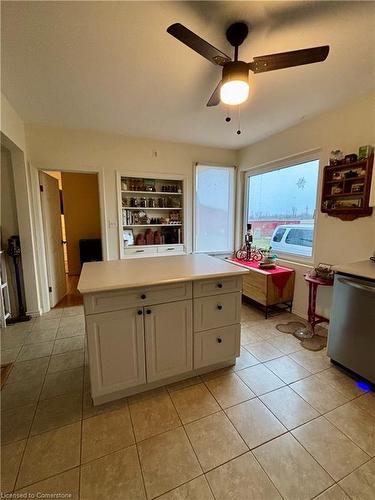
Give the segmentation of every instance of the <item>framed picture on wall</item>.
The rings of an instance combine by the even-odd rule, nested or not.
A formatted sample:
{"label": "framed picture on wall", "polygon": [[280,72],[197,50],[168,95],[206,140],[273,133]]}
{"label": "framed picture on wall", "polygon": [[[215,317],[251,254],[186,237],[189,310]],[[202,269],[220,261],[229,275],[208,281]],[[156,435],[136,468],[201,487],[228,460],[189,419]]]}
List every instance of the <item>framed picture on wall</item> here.
{"label": "framed picture on wall", "polygon": [[123,236],[124,246],[126,247],[132,245],[134,245],[134,237],[133,230],[131,229],[124,229],[123,232]]}

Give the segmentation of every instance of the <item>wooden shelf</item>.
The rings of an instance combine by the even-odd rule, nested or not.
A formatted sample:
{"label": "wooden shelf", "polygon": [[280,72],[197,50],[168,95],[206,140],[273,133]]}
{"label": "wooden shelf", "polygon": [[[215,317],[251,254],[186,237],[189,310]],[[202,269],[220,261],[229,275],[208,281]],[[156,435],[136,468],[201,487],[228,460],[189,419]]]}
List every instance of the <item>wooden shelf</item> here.
{"label": "wooden shelf", "polygon": [[123,191],[122,189],[121,193],[126,194],[138,194],[157,195],[173,195],[182,196],[182,193],[174,192],[168,192],[162,191],[158,192],[154,191]]}
{"label": "wooden shelf", "polygon": [[141,211],[148,210],[182,210],[182,207],[122,207],[123,210],[137,210]]}
{"label": "wooden shelf", "polygon": [[[337,217],[344,221],[350,221],[357,218],[371,215],[372,209],[369,204],[374,155],[373,154],[367,159],[356,162],[333,166],[329,165],[324,167],[324,171],[322,187],[323,194],[322,195],[321,212],[326,213],[330,216]],[[334,180],[332,176],[338,171],[359,169],[360,168],[366,173],[357,176]],[[351,207],[335,206],[335,201],[340,199],[347,200],[361,200],[361,207]],[[363,190],[359,192],[345,192],[345,186],[346,189],[357,182],[363,183]],[[328,194],[334,184],[339,184],[343,189],[344,193]]]}
{"label": "wooden shelf", "polygon": [[124,228],[133,227],[173,227],[179,227],[183,224],[181,223],[177,223],[179,224],[141,224],[125,225],[121,226]]}

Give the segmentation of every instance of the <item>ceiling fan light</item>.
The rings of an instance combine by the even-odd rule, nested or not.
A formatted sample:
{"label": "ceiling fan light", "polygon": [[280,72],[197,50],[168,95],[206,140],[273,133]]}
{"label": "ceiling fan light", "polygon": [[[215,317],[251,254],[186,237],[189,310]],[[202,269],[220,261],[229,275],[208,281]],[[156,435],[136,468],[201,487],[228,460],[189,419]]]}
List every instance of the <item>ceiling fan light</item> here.
{"label": "ceiling fan light", "polygon": [[249,93],[249,86],[248,82],[241,80],[232,80],[225,83],[221,86],[220,93],[220,98],[222,102],[228,105],[238,105],[244,102],[248,99]]}

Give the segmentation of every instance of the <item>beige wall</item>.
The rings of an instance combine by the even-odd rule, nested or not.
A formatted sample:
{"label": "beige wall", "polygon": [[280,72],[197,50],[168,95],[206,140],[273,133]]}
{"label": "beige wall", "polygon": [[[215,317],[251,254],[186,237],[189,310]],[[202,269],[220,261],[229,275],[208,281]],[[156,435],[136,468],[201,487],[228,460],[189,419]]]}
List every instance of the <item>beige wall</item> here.
{"label": "beige wall", "polygon": [[[315,149],[320,149],[321,169],[327,164],[331,150],[339,148],[347,154],[353,152],[358,152],[358,146],[375,143],[375,122],[374,105],[375,93],[362,96],[334,110],[322,114],[315,118],[301,122],[297,125],[241,150],[239,154],[239,166],[242,171],[255,168],[263,164]],[[351,222],[344,222],[337,218],[330,217],[320,212],[320,185],[319,188],[319,197],[316,215],[316,236],[314,260],[315,264],[320,262],[336,264],[366,259],[372,254],[375,248],[375,216],[360,218]],[[295,265],[297,274],[295,300],[295,308],[298,313],[306,313],[307,303],[307,288],[303,279],[303,274],[306,270],[305,266]],[[322,290],[318,299],[318,308],[328,315],[330,305],[331,290]]]}
{"label": "beige wall", "polygon": [[101,238],[101,232],[99,202],[98,183],[97,174],[73,173],[61,172],[64,207],[64,212],[67,246],[67,251],[69,274],[80,274],[81,267],[80,263],[79,244],[79,239]]}

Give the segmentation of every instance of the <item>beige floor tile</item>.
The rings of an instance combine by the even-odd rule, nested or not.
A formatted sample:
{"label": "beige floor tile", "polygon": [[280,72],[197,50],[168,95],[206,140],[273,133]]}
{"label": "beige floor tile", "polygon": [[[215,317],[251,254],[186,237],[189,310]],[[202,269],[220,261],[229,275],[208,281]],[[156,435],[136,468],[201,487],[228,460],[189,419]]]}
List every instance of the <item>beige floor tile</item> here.
{"label": "beige floor tile", "polygon": [[2,409],[7,409],[19,407],[36,402],[39,397],[43,382],[43,377],[42,377],[29,380],[25,380],[21,382],[6,384],[1,392],[1,397]]}
{"label": "beige floor tile", "polygon": [[163,394],[167,393],[167,388],[166,386],[162,386],[157,388],[149,390],[144,392],[138,393],[128,397],[129,404],[130,403],[132,403],[150,398],[152,398],[158,395],[163,393]]}
{"label": "beige floor tile", "polygon": [[30,332],[24,331],[14,331],[16,332],[10,331],[5,331],[1,336],[1,350],[8,350],[13,349],[17,347],[21,347],[27,340],[30,336]]}
{"label": "beige floor tile", "polygon": [[205,476],[200,476],[191,481],[157,498],[159,500],[215,500],[213,496],[206,480]]}
{"label": "beige floor tile", "polygon": [[46,319],[57,319],[61,318],[63,312],[63,308],[55,308],[51,309],[46,313],[43,314],[41,318]]}
{"label": "beige floor tile", "polygon": [[28,334],[26,339],[25,342],[26,345],[31,344],[46,342],[51,342],[55,340],[56,334],[56,329],[48,329],[44,330],[35,330]]}
{"label": "beige floor tile", "polygon": [[29,381],[35,379],[39,380],[45,376],[48,367],[49,361],[49,357],[44,357],[42,358],[34,359],[29,361],[17,362],[13,365],[12,369],[7,379],[6,383],[16,383],[25,381]]}
{"label": "beige floor tile", "polygon": [[60,322],[60,318],[50,318],[46,315],[43,315],[42,317],[36,318],[34,322],[32,327],[32,331],[39,330],[46,330],[53,329],[57,330],[58,327]]}
{"label": "beige floor tile", "polygon": [[131,445],[135,442],[130,418],[129,409],[127,406],[119,410],[112,411],[83,420],[82,437],[82,463],[87,462]]}
{"label": "beige floor tile", "polygon": [[309,500],[323,491],[333,484],[333,480],[330,477],[298,442],[291,434],[285,434],[258,448],[253,452],[258,460],[285,500]]}
{"label": "beige floor tile", "polygon": [[35,411],[36,404],[32,404],[26,406],[14,408],[9,410],[5,410],[1,412],[1,444],[4,445],[9,443],[27,438],[30,430]]}
{"label": "beige floor tile", "polygon": [[81,468],[81,477],[80,500],[146,500],[136,448],[134,445],[125,449],[110,454],[99,459],[84,465]]}
{"label": "beige floor tile", "polygon": [[307,377],[312,374],[288,356],[284,356],[272,360],[265,363],[266,366],[282,380],[287,384],[289,384],[296,381]]}
{"label": "beige floor tile", "polygon": [[214,493],[216,500],[278,500],[282,498],[272,483],[257,462],[251,452],[249,452],[207,473],[206,477]]}
{"label": "beige floor tile", "polygon": [[368,393],[354,400],[353,403],[357,406],[363,410],[367,412],[375,418],[375,394],[373,393]]}
{"label": "beige floor tile", "polygon": [[62,328],[70,329],[69,328],[73,331],[77,331],[79,329],[84,329],[85,325],[85,320],[83,314],[81,314],[77,316],[70,317],[63,314],[60,321],[59,326],[60,330]]}
{"label": "beige floor tile", "polygon": [[152,436],[172,429],[181,426],[181,422],[175,409],[168,393],[160,393],[151,398],[141,400],[131,403],[129,407],[135,435],[137,441],[143,440]]}
{"label": "beige floor tile", "polygon": [[202,470],[198,462],[183,428],[179,428],[148,439],[138,444],[139,455],[148,498],[154,498],[187,482],[202,474]]}
{"label": "beige floor tile", "polygon": [[227,408],[255,397],[254,393],[247,386],[235,373],[231,373],[209,380],[205,383],[208,388],[222,408]]}
{"label": "beige floor tile", "polygon": [[287,430],[259,399],[254,399],[230,408],[226,410],[227,415],[246,443],[252,449],[286,432]]}
{"label": "beige floor tile", "polygon": [[66,338],[59,338],[55,341],[52,353],[55,355],[78,350],[82,350],[84,347],[84,335],[79,335]]}
{"label": "beige floor tile", "polygon": [[246,323],[241,325],[241,345],[253,344],[261,342],[264,338],[262,336],[256,333],[255,329],[251,327],[251,324],[246,324]]}
{"label": "beige floor tile", "polygon": [[272,412],[283,424],[286,428],[291,429],[303,424],[319,416],[319,413],[313,408],[302,398],[290,388],[286,386],[259,397]]}
{"label": "beige floor tile", "polygon": [[13,491],[23,453],[26,445],[26,440],[22,440],[1,447],[1,493],[9,492]]}
{"label": "beige floor tile", "polygon": [[246,332],[250,334],[250,337],[254,337],[250,340],[249,344],[254,344],[254,340],[258,338],[261,341],[266,341],[275,338],[279,337],[281,335],[279,331],[275,328],[275,324],[269,319],[265,320],[264,318],[253,322],[249,322],[245,323]]}
{"label": "beige floor tile", "polygon": [[258,309],[251,305],[244,303],[243,302],[241,309],[241,322],[264,320],[264,312],[259,309]]}
{"label": "beige floor tile", "polygon": [[202,382],[206,382],[215,378],[226,375],[232,373],[234,373],[235,367],[234,363],[233,365],[209,372],[201,375]]}
{"label": "beige floor tile", "polygon": [[335,484],[335,485],[331,487],[318,496],[315,500],[350,500],[350,499],[342,489],[339,485]]}
{"label": "beige floor tile", "polygon": [[72,307],[67,307],[63,309],[62,313],[62,317],[82,316],[84,315],[84,310],[83,306],[70,306]]}
{"label": "beige floor tile", "polygon": [[83,336],[85,333],[85,329],[81,326],[77,326],[76,330],[71,328],[72,327],[62,327],[58,328],[56,336],[56,340],[75,337],[79,336]]}
{"label": "beige floor tile", "polygon": [[338,481],[350,473],[355,469],[364,463],[369,460],[369,456],[358,447],[332,424],[323,417],[320,417],[292,431],[292,433],[304,447],[333,478]]}
{"label": "beige floor tile", "polygon": [[35,435],[44,432],[76,422],[81,420],[82,416],[82,396],[79,394],[70,394],[39,401],[31,431],[31,435]]}
{"label": "beige floor tile", "polygon": [[166,387],[169,392],[189,387],[198,384],[202,382],[202,380],[200,376],[196,376],[170,384]]}
{"label": "beige floor tile", "polygon": [[14,348],[1,350],[0,355],[0,362],[1,366],[11,363],[15,362],[18,356],[21,349],[21,346],[19,346]]}
{"label": "beige floor tile", "polygon": [[81,368],[71,370],[61,371],[54,373],[47,374],[40,398],[43,399],[48,399],[60,395],[72,393],[82,393],[83,389],[83,369]]}
{"label": "beige floor tile", "polygon": [[185,426],[185,429],[203,470],[205,472],[214,468],[248,451],[248,448],[230,421],[224,413],[220,412],[206,417]]}
{"label": "beige floor tile", "polygon": [[338,483],[353,500],[373,500],[375,497],[375,459],[373,459],[365,464]]}
{"label": "beige floor tile", "polygon": [[48,373],[54,373],[58,371],[68,370],[81,367],[84,363],[84,350],[76,350],[78,351],[66,352],[68,353],[59,354],[51,356],[50,363],[48,369]]}
{"label": "beige floor tile", "polygon": [[57,498],[69,498],[69,500],[79,500],[79,468],[77,467],[52,477],[28,486],[20,490],[17,490],[17,493],[28,494],[28,498],[54,498],[52,495],[68,495],[66,496],[54,497]]}
{"label": "beige floor tile", "polygon": [[94,406],[92,400],[90,392],[85,392],[83,396],[83,418],[88,418],[110,411],[123,408],[129,404],[127,398],[124,398],[99,405]]}
{"label": "beige floor tile", "polygon": [[364,390],[357,386],[355,380],[350,377],[334,367],[332,367],[319,373],[315,376],[319,379],[324,383],[327,384],[327,383],[335,389],[344,394],[347,398],[353,398],[365,394]]}
{"label": "beige floor tile", "polygon": [[320,371],[324,370],[330,367],[330,361],[328,357],[321,351],[318,352],[310,351],[306,349],[303,349],[296,352],[290,354],[290,357],[306,369],[312,373],[316,373]]}
{"label": "beige floor tile", "polygon": [[265,366],[261,364],[248,368],[241,371],[237,372],[237,374],[250,388],[255,394],[260,395],[269,392],[285,385],[278,377]]}
{"label": "beige floor tile", "polygon": [[352,401],[332,411],[326,415],[327,419],[345,434],[369,455],[371,456],[375,456],[375,419],[368,413],[357,406]]}
{"label": "beige floor tile", "polygon": [[328,384],[323,383],[320,379],[315,376],[311,376],[291,384],[290,387],[295,391],[312,406],[321,413],[327,412],[343,404],[348,401],[348,398]]}
{"label": "beige floor tile", "polygon": [[53,348],[54,342],[44,342],[32,344],[24,345],[21,349],[19,354],[16,361],[24,361],[49,356],[51,353]]}
{"label": "beige floor tile", "polygon": [[183,389],[171,392],[171,397],[179,415],[183,423],[187,423],[198,419],[213,413],[219,411],[220,407],[215,400],[204,384],[199,384]]}
{"label": "beige floor tile", "polygon": [[17,482],[17,489],[24,487],[28,485],[65,471],[79,465],[80,453],[81,423],[75,423],[70,425],[32,437],[28,440]]}
{"label": "beige floor tile", "polygon": [[240,355],[236,360],[235,366],[233,367],[233,371],[237,372],[238,371],[254,365],[259,364],[259,360],[256,358],[245,349],[247,348],[241,347],[240,350]]}
{"label": "beige floor tile", "polygon": [[282,334],[277,337],[269,339],[269,341],[273,346],[277,348],[282,352],[287,355],[292,353],[303,349],[300,340],[292,335],[288,334]]}
{"label": "beige floor tile", "polygon": [[250,353],[262,362],[264,362],[283,356],[283,353],[267,341],[263,341],[263,342],[247,345],[246,348]]}

